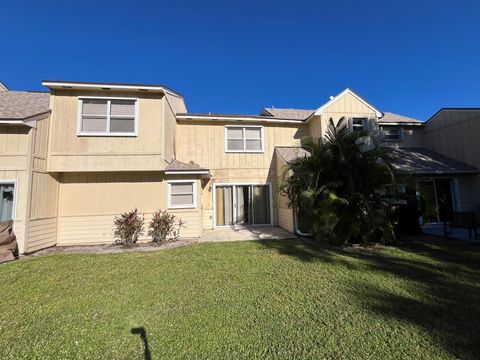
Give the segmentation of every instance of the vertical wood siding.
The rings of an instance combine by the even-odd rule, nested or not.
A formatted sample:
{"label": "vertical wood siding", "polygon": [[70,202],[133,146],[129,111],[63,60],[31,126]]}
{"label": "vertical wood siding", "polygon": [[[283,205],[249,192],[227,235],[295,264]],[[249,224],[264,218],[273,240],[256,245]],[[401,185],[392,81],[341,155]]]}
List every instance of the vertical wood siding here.
{"label": "vertical wood siding", "polygon": [[[89,91],[76,92],[68,91],[56,91],[52,96],[52,126],[49,155],[48,170],[52,172],[109,171],[156,171],[161,170],[166,166],[163,159],[164,143],[164,116],[165,98],[159,94]],[[138,137],[77,136],[78,106],[78,95],[87,96],[112,97],[130,97],[139,99],[138,122]]]}
{"label": "vertical wood siding", "polygon": [[[159,209],[163,210],[167,208],[167,183],[162,173],[158,172],[128,173],[64,173],[62,177],[60,198],[59,231],[58,243],[64,245],[77,244],[110,243],[114,242],[113,233],[113,218],[121,213],[137,208],[146,218],[145,231],[152,213]],[[169,211],[180,218],[185,224],[185,228],[181,230],[181,237],[197,237],[201,235],[201,210],[198,204],[196,209],[177,209]],[[200,197],[200,183],[198,179],[196,183],[198,196]],[[149,240],[146,234],[140,240],[145,241]]]}

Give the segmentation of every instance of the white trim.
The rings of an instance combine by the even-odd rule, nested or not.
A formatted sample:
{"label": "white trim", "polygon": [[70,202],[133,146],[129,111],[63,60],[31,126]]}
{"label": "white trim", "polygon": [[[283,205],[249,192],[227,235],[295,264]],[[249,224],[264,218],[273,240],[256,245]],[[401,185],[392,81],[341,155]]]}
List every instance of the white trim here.
{"label": "white trim", "polygon": [[425,123],[403,122],[386,122],[378,121],[378,125],[381,126],[424,126],[425,124]]}
{"label": "white trim", "polygon": [[196,120],[213,121],[217,120],[230,121],[249,122],[266,123],[289,123],[298,124],[305,123],[305,120],[282,119],[274,119],[254,117],[234,117],[226,116],[204,115],[190,115],[176,115],[177,120]]}
{"label": "white trim", "polygon": [[0,124],[7,124],[18,125],[16,124],[21,125],[27,125],[21,120],[0,120]]}
{"label": "white trim", "polygon": [[323,114],[323,110],[335,102],[343,96],[347,94],[351,94],[353,96],[358,100],[371,109],[375,112],[377,117],[379,118],[383,117],[384,114],[373,106],[367,102],[354,92],[348,88],[347,88],[330,100],[315,111],[313,115],[314,115],[318,116]]}
{"label": "white trim", "polygon": [[13,184],[14,188],[14,196],[12,214],[12,219],[14,222],[14,227],[16,223],[17,204],[18,194],[18,179],[0,179],[0,185],[3,184]]}
{"label": "white trim", "polygon": [[[116,97],[94,96],[77,96],[77,136],[82,137],[137,137],[139,128],[139,98],[131,97]],[[90,99],[107,100],[107,112],[106,116],[107,126],[106,132],[82,132],[82,111],[83,99]],[[134,132],[110,132],[111,106],[111,100],[121,100],[134,101],[135,112],[134,115]],[[114,118],[120,117],[131,118],[131,116],[115,115]]]}
{"label": "white trim", "polygon": [[206,171],[201,170],[203,171],[165,171],[165,174],[168,175],[190,175],[205,174],[209,174],[209,171],[205,170]]}
{"label": "white trim", "polygon": [[[264,153],[265,146],[264,145],[264,127],[261,125],[224,125],[224,149],[226,153]],[[243,140],[243,150],[228,150],[228,138],[227,136],[228,128],[242,128],[243,130],[242,135],[242,139],[230,139],[233,140]],[[245,128],[260,128],[261,144],[261,150],[246,150],[246,140],[260,140],[258,139],[246,139]]]}
{"label": "white trim", "polygon": [[181,95],[165,88],[161,86],[140,86],[132,85],[106,84],[83,83],[69,82],[57,82],[43,81],[42,85],[49,88],[66,88],[95,89],[107,89],[124,90],[139,90],[156,91],[160,91],[164,93],[168,93],[173,96],[179,97],[183,99]]}
{"label": "white trim", "polygon": [[[194,209],[196,208],[197,198],[197,183],[195,179],[184,179],[180,180],[168,180],[167,183],[167,201],[168,209]],[[193,204],[191,205],[172,205],[171,202],[171,183],[176,184],[181,183],[185,183],[192,184],[193,192]]]}
{"label": "white trim", "polygon": [[[263,183],[259,182],[229,182],[225,183],[213,183],[213,227],[216,228],[232,228],[230,227],[239,228],[237,227],[273,226],[273,207],[272,186],[271,182],[267,182]],[[238,225],[235,224],[236,216],[236,186],[268,186],[269,190],[269,197],[270,223],[264,224]],[[232,220],[234,225],[216,225],[216,186],[232,186],[233,205],[233,216]]]}

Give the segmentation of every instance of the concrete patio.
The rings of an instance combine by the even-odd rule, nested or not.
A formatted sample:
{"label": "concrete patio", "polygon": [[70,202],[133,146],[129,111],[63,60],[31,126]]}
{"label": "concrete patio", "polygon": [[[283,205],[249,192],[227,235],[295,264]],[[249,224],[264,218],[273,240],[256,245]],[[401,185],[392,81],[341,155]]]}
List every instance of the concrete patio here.
{"label": "concrete patio", "polygon": [[202,236],[199,240],[199,242],[210,242],[231,241],[254,240],[286,239],[295,239],[297,236],[279,227],[244,227],[240,228],[218,228],[211,230],[204,230]]}
{"label": "concrete patio", "polygon": [[[479,239],[475,239],[473,230],[470,237],[468,229],[456,228],[452,228],[452,238],[457,240],[470,241],[480,241]],[[422,226],[422,231],[424,234],[436,236],[444,238],[444,224],[430,224]]]}

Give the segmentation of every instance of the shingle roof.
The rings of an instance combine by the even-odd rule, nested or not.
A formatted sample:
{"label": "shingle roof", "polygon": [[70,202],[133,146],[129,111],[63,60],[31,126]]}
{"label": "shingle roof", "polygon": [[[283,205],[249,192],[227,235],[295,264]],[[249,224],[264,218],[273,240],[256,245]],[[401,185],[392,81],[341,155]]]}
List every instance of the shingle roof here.
{"label": "shingle roof", "polygon": [[45,92],[31,92],[9,91],[4,92],[0,92],[0,119],[15,120],[22,120],[27,119],[33,116],[48,112],[49,110],[49,98],[50,94]]}
{"label": "shingle roof", "polygon": [[208,171],[208,169],[203,168],[191,161],[191,162],[187,163],[179,161],[175,159],[173,159],[168,165],[165,169],[165,171],[177,171],[175,172],[182,171]]}
{"label": "shingle roof", "polygon": [[430,150],[423,148],[392,148],[390,151],[391,162],[396,172],[419,175],[442,174],[469,173],[473,173],[478,172],[476,168]]}
{"label": "shingle roof", "polygon": [[316,110],[296,109],[274,108],[265,108],[261,111],[260,115],[268,115],[279,118],[290,119],[304,120],[308,118]]}
{"label": "shingle roof", "polygon": [[389,112],[384,112],[384,117],[383,117],[377,121],[381,124],[384,123],[386,124],[391,123],[404,123],[406,124],[411,123],[415,123],[422,124],[423,122],[419,120],[415,119],[405,116]]}
{"label": "shingle roof", "polygon": [[280,156],[287,164],[300,157],[303,157],[311,155],[308,151],[300,147],[275,147],[275,150]]}

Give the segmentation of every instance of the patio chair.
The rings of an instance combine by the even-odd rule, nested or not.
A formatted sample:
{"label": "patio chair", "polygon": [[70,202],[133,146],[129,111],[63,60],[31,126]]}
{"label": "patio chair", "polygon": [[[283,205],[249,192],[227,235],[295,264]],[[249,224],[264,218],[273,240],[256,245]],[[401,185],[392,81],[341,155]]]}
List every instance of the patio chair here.
{"label": "patio chair", "polygon": [[478,237],[475,212],[453,212],[450,221],[446,220],[444,222],[444,238],[448,240],[448,239],[452,238],[452,229],[457,228],[468,229],[469,233],[469,239],[472,239],[472,232],[474,236],[475,241]]}
{"label": "patio chair", "polygon": [[18,256],[18,246],[15,235],[13,231],[13,220],[9,220],[0,222],[0,263],[8,261],[15,260]]}

